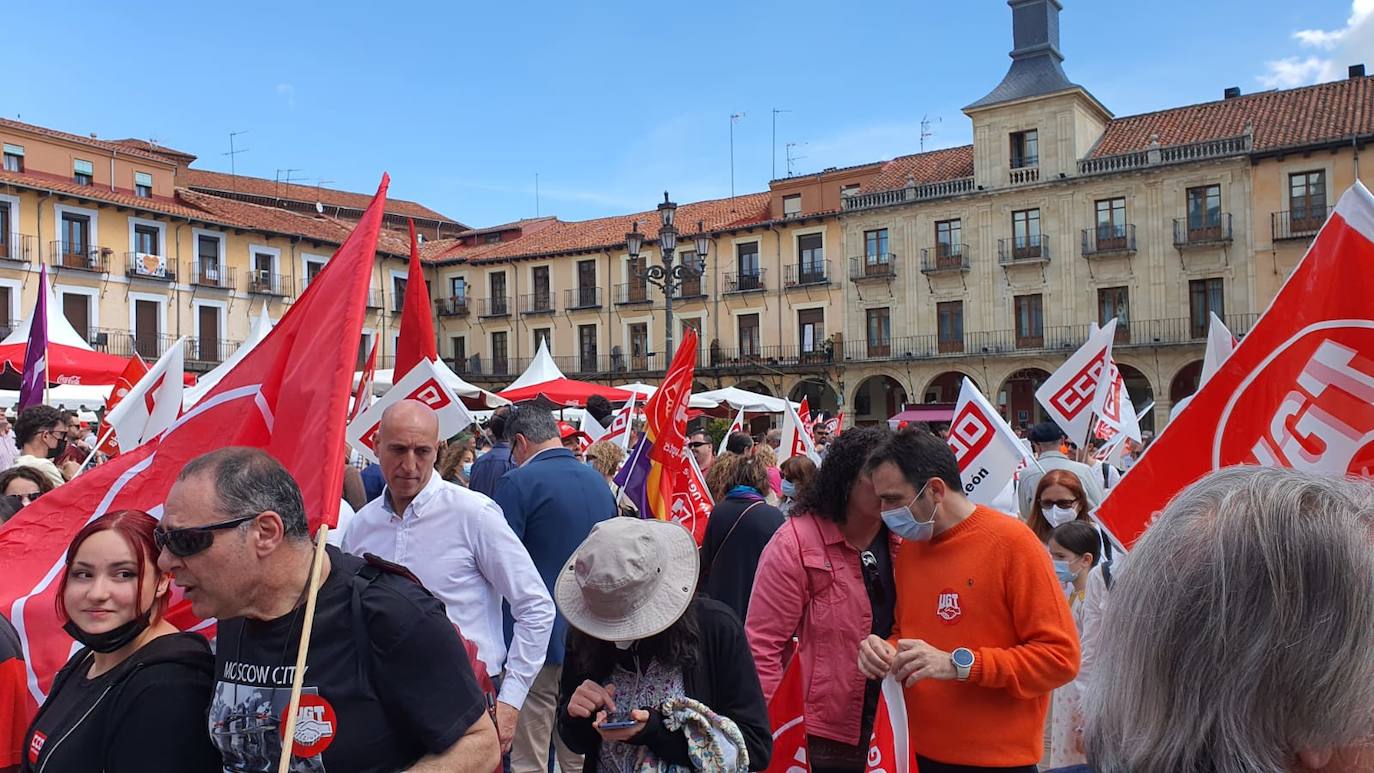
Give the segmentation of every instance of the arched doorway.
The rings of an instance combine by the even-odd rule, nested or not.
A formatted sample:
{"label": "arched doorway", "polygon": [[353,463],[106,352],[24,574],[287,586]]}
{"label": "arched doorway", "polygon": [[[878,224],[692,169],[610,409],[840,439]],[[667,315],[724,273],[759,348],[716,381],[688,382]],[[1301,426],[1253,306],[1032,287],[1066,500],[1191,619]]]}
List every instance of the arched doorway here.
{"label": "arched doorway", "polygon": [[[1154,401],[1153,389],[1149,381],[1142,372],[1133,366],[1117,363],[1134,410],[1139,412]],[[1152,408],[1139,418],[1140,429],[1154,432],[1154,412]]]}
{"label": "arched doorway", "polygon": [[955,371],[947,371],[939,375],[926,386],[922,396],[922,403],[952,403],[957,402],[965,374]]}
{"label": "arched doorway", "polygon": [[835,416],[839,409],[839,400],[836,391],[826,382],[808,379],[800,382],[793,387],[789,394],[789,399],[795,402],[801,402],[805,396],[812,418],[817,417],[823,413],[829,416]]}
{"label": "arched doorway", "polygon": [[891,416],[901,411],[907,400],[907,393],[900,383],[891,377],[884,375],[875,375],[867,378],[860,382],[857,388],[853,402],[854,420],[855,425],[870,424],[885,421]]}
{"label": "arched doorway", "polygon": [[1176,406],[1179,402],[1195,393],[1199,387],[1203,364],[1203,360],[1197,360],[1186,365],[1175,374],[1170,386],[1169,398],[1172,405]]}
{"label": "arched doorway", "polygon": [[1026,428],[1046,420],[1044,412],[1035,397],[1035,393],[1048,377],[1049,373],[1039,368],[1026,368],[1013,373],[1003,382],[996,395],[996,405],[1011,426],[1015,430]]}
{"label": "arched doorway", "polygon": [[738,383],[736,387],[743,390],[748,391],[767,396],[774,396],[772,391],[766,385],[759,381],[755,380],[746,380]]}

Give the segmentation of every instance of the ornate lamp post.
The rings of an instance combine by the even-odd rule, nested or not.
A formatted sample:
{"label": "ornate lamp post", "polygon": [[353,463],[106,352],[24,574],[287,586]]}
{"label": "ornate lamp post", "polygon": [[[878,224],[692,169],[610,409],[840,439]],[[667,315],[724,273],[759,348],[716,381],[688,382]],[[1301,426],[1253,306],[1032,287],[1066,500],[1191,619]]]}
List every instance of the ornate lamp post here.
{"label": "ornate lamp post", "polygon": [[[709,249],[709,238],[704,230],[704,221],[698,221],[697,233],[694,237],[697,261],[695,265],[674,265],[673,259],[679,234],[675,224],[676,204],[670,201],[665,190],[664,202],[658,205],[661,222],[659,237],[661,252],[661,265],[647,266],[636,271],[636,277],[661,289],[665,297],[665,353],[670,358],[673,354],[673,297],[686,282],[703,276]],[[627,250],[631,259],[637,261],[644,241],[644,235],[638,231],[638,222],[635,221],[632,232],[626,234]]]}

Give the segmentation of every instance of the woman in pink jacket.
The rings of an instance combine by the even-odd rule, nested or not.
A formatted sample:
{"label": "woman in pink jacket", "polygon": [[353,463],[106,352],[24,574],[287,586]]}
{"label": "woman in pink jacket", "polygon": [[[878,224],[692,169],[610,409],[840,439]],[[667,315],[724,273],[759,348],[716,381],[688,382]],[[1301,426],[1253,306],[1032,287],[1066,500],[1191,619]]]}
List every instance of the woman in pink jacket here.
{"label": "woman in pink jacket", "polygon": [[895,588],[892,576],[892,556],[898,542],[881,522],[879,501],[869,480],[860,473],[870,449],[877,447],[890,432],[885,426],[849,429],[834,440],[812,482],[801,491],[791,517],[775,533],[760,557],[748,611],[746,632],[766,699],[770,700],[793,656],[793,636],[799,640],[794,651],[806,685],[805,713],[811,770],[816,773],[864,771],[880,683],[865,680],[854,659],[835,655],[852,649],[869,634],[888,637],[894,621]]}

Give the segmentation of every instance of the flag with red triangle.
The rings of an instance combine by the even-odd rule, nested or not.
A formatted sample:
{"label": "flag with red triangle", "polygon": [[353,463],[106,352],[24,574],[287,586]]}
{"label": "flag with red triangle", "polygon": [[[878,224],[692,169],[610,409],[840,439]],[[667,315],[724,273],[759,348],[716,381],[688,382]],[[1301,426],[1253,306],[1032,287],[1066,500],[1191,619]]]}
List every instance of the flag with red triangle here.
{"label": "flag with red triangle", "polygon": [[[104,416],[108,417],[110,412],[131,390],[148,371],[148,367],[141,357],[136,354],[130,358],[124,370],[117,379],[105,404]],[[102,418],[96,437],[102,440],[98,450],[109,457],[117,456],[121,451],[118,439],[114,434],[106,418]],[[136,444],[131,442],[127,448],[132,449]]]}
{"label": "flag with red triangle", "polygon": [[422,359],[437,361],[438,357],[433,322],[433,312],[420,258],[413,219],[409,222],[410,242],[410,258],[393,374],[394,381],[402,378]]}

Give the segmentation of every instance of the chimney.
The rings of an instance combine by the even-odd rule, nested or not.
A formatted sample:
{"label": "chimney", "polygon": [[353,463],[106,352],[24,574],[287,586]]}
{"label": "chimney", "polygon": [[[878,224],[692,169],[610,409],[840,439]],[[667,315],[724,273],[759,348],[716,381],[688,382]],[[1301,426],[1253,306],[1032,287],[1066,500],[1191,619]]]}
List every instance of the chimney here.
{"label": "chimney", "polygon": [[1224,99],[1235,99],[1242,95],[1239,87],[1231,86],[1233,87],[1227,87],[1224,91]]}
{"label": "chimney", "polygon": [[1348,77],[1352,79],[1365,77],[1366,73],[1365,66],[1363,63],[1350,65],[1348,69]]}

